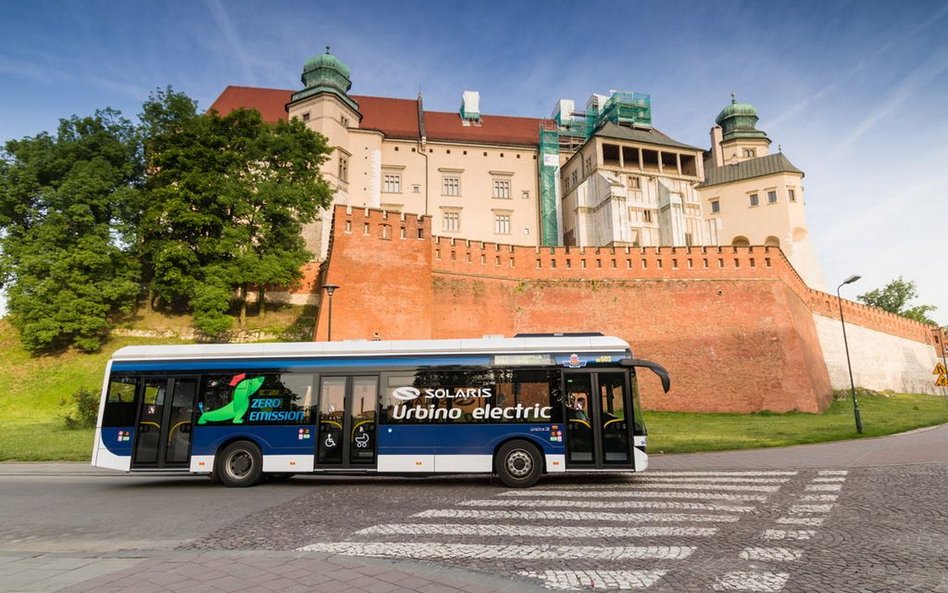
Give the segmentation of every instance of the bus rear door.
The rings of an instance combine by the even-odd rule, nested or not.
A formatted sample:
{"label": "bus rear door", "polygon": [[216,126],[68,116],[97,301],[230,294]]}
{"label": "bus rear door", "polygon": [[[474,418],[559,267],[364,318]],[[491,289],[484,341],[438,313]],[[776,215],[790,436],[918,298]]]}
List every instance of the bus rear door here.
{"label": "bus rear door", "polygon": [[377,376],[322,376],[320,380],[319,409],[317,439],[316,469],[372,469],[376,467],[376,450],[378,391],[379,380]]}

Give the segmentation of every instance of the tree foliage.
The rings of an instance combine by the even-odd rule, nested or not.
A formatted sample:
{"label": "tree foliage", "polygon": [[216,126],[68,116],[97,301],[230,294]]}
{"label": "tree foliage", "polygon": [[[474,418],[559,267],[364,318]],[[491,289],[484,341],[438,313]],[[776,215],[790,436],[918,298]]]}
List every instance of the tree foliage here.
{"label": "tree foliage", "polygon": [[106,336],[112,316],[132,310],[138,290],[138,267],[121,244],[128,226],[126,204],[135,202],[143,171],[138,154],[137,129],[113,110],[102,110],[89,117],[61,120],[56,135],[44,134],[6,142],[0,174],[0,245],[2,252],[0,275],[6,288],[11,321],[18,330],[25,347],[35,352],[75,345],[86,351],[97,350]]}
{"label": "tree foliage", "polygon": [[905,280],[900,276],[881,289],[875,289],[857,297],[859,301],[867,305],[874,306],[899,315],[924,323],[936,325],[938,324],[926,315],[930,312],[935,311],[937,307],[930,305],[923,305],[909,306],[909,302],[916,298],[917,294],[915,282]]}
{"label": "tree foliage", "polygon": [[331,203],[331,190],[318,171],[330,151],[324,138],[308,129],[300,121],[265,124],[257,111],[237,110],[225,116],[198,113],[194,100],[169,88],[155,93],[145,102],[137,128],[114,110],[97,111],[94,116],[62,120],[55,135],[45,133],[7,142],[0,154],[0,286],[7,291],[9,315],[25,346],[35,353],[75,345],[86,350],[98,350],[116,316],[131,311],[145,288],[150,306],[154,301],[194,313],[196,328],[215,337],[230,328],[233,295],[269,285],[289,286],[301,276],[301,266],[311,258],[301,236],[302,227]]}
{"label": "tree foliage", "polygon": [[257,111],[239,109],[223,117],[214,112],[198,116],[188,98],[169,89],[155,95],[146,103],[142,118],[146,130],[145,151],[149,172],[142,226],[142,253],[151,292],[165,303],[186,305],[195,312],[195,325],[204,332],[215,336],[230,327],[228,312],[231,296],[239,289],[245,307],[248,286],[287,285],[299,279],[302,265],[313,256],[305,250],[301,233],[303,224],[314,221],[319,210],[331,204],[331,189],[319,174],[319,166],[329,153],[324,138],[308,130],[300,121],[265,124]]}

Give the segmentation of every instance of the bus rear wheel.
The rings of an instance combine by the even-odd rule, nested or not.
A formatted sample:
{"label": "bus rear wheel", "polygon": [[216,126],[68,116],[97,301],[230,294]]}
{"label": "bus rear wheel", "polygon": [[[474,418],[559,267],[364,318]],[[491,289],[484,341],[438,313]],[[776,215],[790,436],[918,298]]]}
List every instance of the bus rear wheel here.
{"label": "bus rear wheel", "polygon": [[237,441],[226,446],[215,459],[215,473],[221,484],[227,487],[248,487],[260,482],[262,478],[262,457],[259,447],[250,441]]}
{"label": "bus rear wheel", "polygon": [[499,449],[495,457],[495,471],[502,483],[509,487],[516,488],[523,488],[532,486],[537,482],[542,472],[542,461],[539,450],[532,444],[523,440],[514,440],[506,443]]}

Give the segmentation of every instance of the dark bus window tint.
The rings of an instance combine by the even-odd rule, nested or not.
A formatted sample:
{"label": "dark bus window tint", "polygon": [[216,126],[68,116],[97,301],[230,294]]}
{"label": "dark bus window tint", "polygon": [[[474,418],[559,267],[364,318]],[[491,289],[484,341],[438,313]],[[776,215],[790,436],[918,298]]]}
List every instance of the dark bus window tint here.
{"label": "dark bus window tint", "polygon": [[560,422],[562,417],[561,406],[553,404],[559,390],[559,372],[550,370],[516,371],[507,369],[467,368],[463,369],[424,369],[412,375],[391,375],[386,377],[383,389],[381,419],[382,424],[413,423],[509,423]]}
{"label": "dark bus window tint", "polygon": [[198,425],[217,424],[312,424],[314,402],[312,376],[307,374],[265,374],[239,373],[222,375],[211,375],[203,377],[201,394],[198,405]]}
{"label": "dark bus window tint", "polygon": [[121,377],[113,376],[110,381],[102,422],[103,427],[129,427],[135,424],[136,411],[135,400],[137,385],[137,377]]}

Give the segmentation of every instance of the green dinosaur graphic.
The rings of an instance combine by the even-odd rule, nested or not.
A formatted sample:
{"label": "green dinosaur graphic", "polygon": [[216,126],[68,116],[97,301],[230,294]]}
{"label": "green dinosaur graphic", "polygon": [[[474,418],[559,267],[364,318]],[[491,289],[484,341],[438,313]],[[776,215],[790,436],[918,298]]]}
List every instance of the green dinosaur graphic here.
{"label": "green dinosaur graphic", "polygon": [[[239,380],[234,390],[232,401],[223,407],[202,413],[198,420],[199,425],[204,424],[209,421],[214,422],[231,420],[235,423],[243,423],[243,418],[250,405],[250,397],[261,387],[265,378],[261,376],[253,379],[242,379],[243,375],[239,375],[233,379]],[[232,380],[232,384],[236,381]]]}

